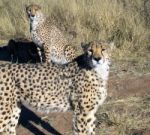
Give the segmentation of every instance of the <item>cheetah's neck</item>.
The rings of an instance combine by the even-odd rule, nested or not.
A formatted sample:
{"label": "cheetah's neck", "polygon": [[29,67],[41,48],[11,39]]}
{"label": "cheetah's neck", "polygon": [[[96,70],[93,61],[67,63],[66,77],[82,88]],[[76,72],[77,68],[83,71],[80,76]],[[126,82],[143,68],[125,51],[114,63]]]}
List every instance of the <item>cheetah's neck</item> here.
{"label": "cheetah's neck", "polygon": [[30,20],[30,31],[33,31],[37,30],[38,27],[45,22],[46,18],[45,17],[42,13],[39,14],[34,17],[34,20]]}
{"label": "cheetah's neck", "polygon": [[109,63],[107,62],[103,62],[105,63],[99,64],[94,68],[94,69],[100,78],[107,81],[108,80],[109,72]]}

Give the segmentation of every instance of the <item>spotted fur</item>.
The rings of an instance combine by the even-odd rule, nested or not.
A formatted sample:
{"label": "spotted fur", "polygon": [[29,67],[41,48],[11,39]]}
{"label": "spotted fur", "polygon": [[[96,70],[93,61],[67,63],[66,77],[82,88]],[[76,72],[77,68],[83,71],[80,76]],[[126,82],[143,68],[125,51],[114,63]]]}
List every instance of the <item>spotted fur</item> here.
{"label": "spotted fur", "polygon": [[36,109],[36,110],[48,113],[49,112],[62,112],[70,110],[74,111],[73,112],[73,131],[74,135],[95,135],[95,114],[97,111],[99,106],[103,104],[107,96],[107,82],[109,73],[110,55],[109,49],[109,45],[102,41],[92,42],[88,44],[82,45],[85,53],[78,57],[72,62],[66,65],[57,65],[53,63],[37,64],[38,65],[26,64],[9,64],[0,66],[0,132],[5,132],[9,135],[16,135],[15,129],[17,124],[20,113],[20,105],[23,104],[28,107]]}
{"label": "spotted fur", "polygon": [[[41,48],[43,48],[44,49],[45,61],[48,62],[52,61],[59,64],[65,64],[73,60],[76,56],[76,52],[75,48],[71,45],[70,45],[68,41],[64,36],[63,32],[56,26],[54,21],[50,20],[44,16],[44,15],[41,10],[41,8],[39,5],[33,4],[34,5],[29,5],[26,9],[27,14],[30,20],[30,30],[33,42],[37,45],[38,49]],[[39,50],[40,53],[39,53],[42,57],[42,54]]]}

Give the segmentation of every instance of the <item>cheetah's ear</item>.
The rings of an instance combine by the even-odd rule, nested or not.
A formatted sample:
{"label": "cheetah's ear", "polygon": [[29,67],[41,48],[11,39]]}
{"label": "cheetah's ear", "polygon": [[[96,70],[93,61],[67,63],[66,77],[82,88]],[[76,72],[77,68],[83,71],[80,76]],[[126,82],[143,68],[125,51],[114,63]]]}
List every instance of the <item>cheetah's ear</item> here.
{"label": "cheetah's ear", "polygon": [[37,4],[31,4],[34,5],[34,9],[37,10],[41,10],[41,6]]}
{"label": "cheetah's ear", "polygon": [[25,4],[24,9],[26,12],[28,8],[28,5]]}
{"label": "cheetah's ear", "polygon": [[41,9],[41,6],[39,5],[37,5],[38,9]]}
{"label": "cheetah's ear", "polygon": [[87,52],[89,45],[89,44],[81,42],[81,46],[84,52]]}

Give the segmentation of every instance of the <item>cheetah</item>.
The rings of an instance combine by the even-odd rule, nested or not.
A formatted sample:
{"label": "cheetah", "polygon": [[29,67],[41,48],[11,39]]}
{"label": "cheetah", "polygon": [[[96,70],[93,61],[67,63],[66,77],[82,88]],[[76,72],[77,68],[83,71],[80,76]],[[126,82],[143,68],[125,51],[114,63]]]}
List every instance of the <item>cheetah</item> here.
{"label": "cheetah", "polygon": [[16,135],[15,129],[19,118],[21,109],[19,108],[22,104],[26,106],[37,110],[43,112],[47,113],[52,112],[58,112],[73,111],[73,135],[95,135],[95,122],[96,120],[95,115],[100,105],[102,105],[105,100],[107,96],[107,82],[109,74],[109,70],[111,51],[111,46],[107,43],[103,41],[94,41],[86,44],[81,44],[83,49],[84,53],[79,56],[69,63],[64,65],[60,65],[55,63],[42,63],[31,65],[33,64],[9,64],[0,66],[0,132],[6,133],[8,135]]}
{"label": "cheetah", "polygon": [[[40,6],[35,4],[32,4],[28,6],[27,5],[26,10],[29,19],[30,25],[31,39],[32,37],[33,42],[37,45],[39,52],[40,57],[45,59],[45,60],[42,61],[48,62],[52,61],[59,64],[65,64],[73,60],[76,56],[76,50],[69,42],[65,36],[64,36],[62,31],[55,25],[57,23],[51,19],[45,17],[41,10],[41,8]],[[39,51],[43,48],[43,52]],[[45,55],[42,55],[43,54]]]}

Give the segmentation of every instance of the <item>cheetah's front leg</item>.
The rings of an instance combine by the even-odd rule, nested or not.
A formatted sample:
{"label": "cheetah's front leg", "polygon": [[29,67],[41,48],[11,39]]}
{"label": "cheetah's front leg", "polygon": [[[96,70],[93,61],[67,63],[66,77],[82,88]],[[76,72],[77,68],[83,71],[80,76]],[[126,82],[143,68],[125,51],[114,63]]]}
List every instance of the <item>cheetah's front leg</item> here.
{"label": "cheetah's front leg", "polygon": [[37,48],[38,54],[40,58],[40,62],[42,63],[43,62],[42,53],[41,49],[38,47]]}
{"label": "cheetah's front leg", "polygon": [[18,120],[20,115],[21,109],[20,108],[16,106],[16,107],[13,108],[13,113],[11,114],[11,118],[8,124],[7,125],[5,130],[6,134],[7,135],[17,135],[16,132],[16,127],[18,123]]}
{"label": "cheetah's front leg", "polygon": [[93,101],[91,105],[87,105],[83,104],[80,102],[74,106],[73,124],[73,127],[74,135],[95,135],[95,131],[96,125],[95,123],[96,119],[95,115],[97,111],[99,105],[94,102],[96,101]]}
{"label": "cheetah's front leg", "polygon": [[96,118],[95,117],[95,112],[94,114],[92,110],[91,112],[90,112],[86,114],[87,113],[81,114],[76,114],[76,116],[74,116],[73,125],[73,129],[74,135],[95,135],[95,126],[96,128],[95,123]]}

